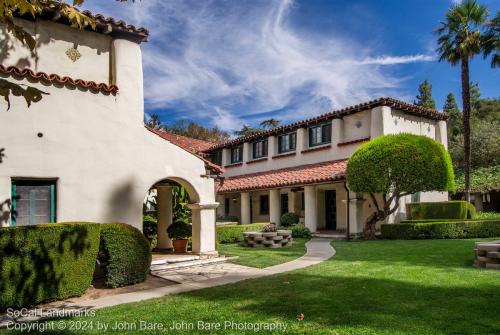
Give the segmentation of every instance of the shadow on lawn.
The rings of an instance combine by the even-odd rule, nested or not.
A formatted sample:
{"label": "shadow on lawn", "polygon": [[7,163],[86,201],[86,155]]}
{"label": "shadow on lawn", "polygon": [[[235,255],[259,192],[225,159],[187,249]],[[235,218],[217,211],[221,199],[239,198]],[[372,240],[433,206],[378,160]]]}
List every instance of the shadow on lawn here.
{"label": "shadow on lawn", "polygon": [[[418,334],[416,333],[437,334],[498,334],[500,330],[500,303],[500,282],[497,276],[492,277],[490,282],[485,281],[476,288],[468,287],[450,287],[426,285],[389,279],[381,279],[346,276],[336,276],[331,274],[315,275],[303,271],[229,285],[223,288],[198,291],[183,294],[184,296],[215,302],[221,306],[230,307],[235,315],[241,312],[242,320],[234,319],[242,322],[249,318],[257,318],[259,322],[274,320],[278,317],[287,322],[298,331],[303,330],[316,324],[325,329],[317,329],[316,333],[321,333],[327,330],[350,328],[354,332],[358,329],[368,329],[372,332]],[[301,312],[306,316],[303,322],[295,322],[295,316]]]}

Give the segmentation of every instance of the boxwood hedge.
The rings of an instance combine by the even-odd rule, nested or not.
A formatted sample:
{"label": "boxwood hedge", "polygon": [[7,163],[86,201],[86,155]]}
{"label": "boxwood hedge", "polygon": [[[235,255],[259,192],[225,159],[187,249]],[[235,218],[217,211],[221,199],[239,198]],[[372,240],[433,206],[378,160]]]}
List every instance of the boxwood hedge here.
{"label": "boxwood hedge", "polygon": [[267,223],[252,223],[254,224],[238,225],[223,225],[217,226],[217,242],[222,243],[233,243],[238,242],[243,240],[243,232],[250,231],[260,231]]}
{"label": "boxwood hedge", "polygon": [[382,224],[381,229],[382,237],[386,239],[447,239],[470,238],[500,237],[500,220],[496,220],[433,220],[403,221],[398,224]]}
{"label": "boxwood hedge", "polygon": [[83,294],[91,284],[99,245],[99,235],[100,225],[96,223],[55,223],[30,226],[0,228],[0,310],[4,310],[10,307],[14,308],[31,306],[44,301],[62,299]]}
{"label": "boxwood hedge", "polygon": [[456,219],[460,220],[467,219],[474,219],[476,215],[475,207],[470,203],[466,201],[446,201],[444,202],[423,202],[411,203],[406,205],[407,210],[408,220],[437,219]]}
{"label": "boxwood hedge", "polygon": [[101,225],[100,243],[98,259],[100,263],[104,265],[106,276],[106,285],[112,287],[116,287],[143,282],[146,278],[151,262],[150,244],[144,235],[137,229],[127,224],[119,223],[107,223]]}

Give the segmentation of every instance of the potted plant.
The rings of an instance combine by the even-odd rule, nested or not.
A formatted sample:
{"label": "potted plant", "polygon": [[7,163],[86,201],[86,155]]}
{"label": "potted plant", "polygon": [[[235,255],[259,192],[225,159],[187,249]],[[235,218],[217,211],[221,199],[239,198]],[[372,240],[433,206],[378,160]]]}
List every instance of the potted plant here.
{"label": "potted plant", "polygon": [[192,229],[190,225],[182,221],[176,221],[167,228],[167,232],[169,236],[173,241],[174,253],[186,253],[187,251],[188,238],[192,236]]}

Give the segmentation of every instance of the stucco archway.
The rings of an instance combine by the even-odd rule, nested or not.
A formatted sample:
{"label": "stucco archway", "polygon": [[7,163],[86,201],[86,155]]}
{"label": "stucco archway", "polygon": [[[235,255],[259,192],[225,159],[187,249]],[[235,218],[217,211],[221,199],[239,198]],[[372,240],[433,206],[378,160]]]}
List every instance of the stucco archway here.
{"label": "stucco archway", "polygon": [[193,185],[184,179],[177,177],[167,177],[156,182],[151,186],[150,190],[156,190],[156,207],[157,229],[157,247],[159,251],[164,252],[172,251],[172,242],[166,231],[167,227],[173,223],[174,215],[173,201],[174,187],[181,187],[185,189],[189,197],[187,206],[191,211],[192,238],[191,249],[192,253],[205,256],[210,256],[217,255],[215,248],[215,210],[218,204],[200,204],[200,196]]}

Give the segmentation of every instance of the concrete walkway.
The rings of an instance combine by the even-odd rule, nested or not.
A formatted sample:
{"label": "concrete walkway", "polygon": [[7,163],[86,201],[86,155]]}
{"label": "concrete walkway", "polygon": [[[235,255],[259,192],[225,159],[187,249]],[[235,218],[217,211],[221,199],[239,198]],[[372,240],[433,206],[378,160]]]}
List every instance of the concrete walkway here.
{"label": "concrete walkway", "polygon": [[[206,288],[219,286],[227,284],[234,283],[244,280],[262,277],[281,273],[303,268],[317,264],[334,256],[335,252],[331,245],[332,239],[324,238],[312,238],[306,245],[307,250],[305,255],[295,260],[285,263],[261,269],[233,264],[221,264],[202,266],[197,269],[193,267],[194,271],[199,273],[203,280],[184,280],[179,284],[115,295],[84,301],[77,304],[71,304],[71,301],[61,301],[61,305],[51,306],[51,309],[61,308],[67,311],[71,310],[98,309],[128,303],[136,302],[144,300]],[[4,315],[0,317],[0,327],[6,323],[14,321]],[[170,274],[157,274],[163,278],[171,280],[173,275],[179,275],[178,271]],[[29,321],[33,321],[37,319],[17,319],[16,322]]]}

